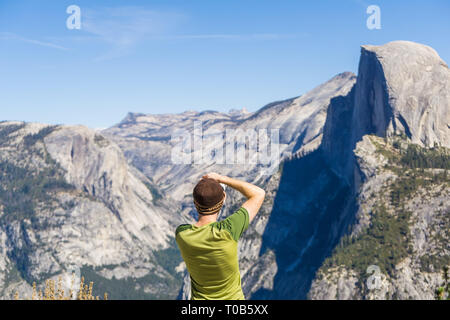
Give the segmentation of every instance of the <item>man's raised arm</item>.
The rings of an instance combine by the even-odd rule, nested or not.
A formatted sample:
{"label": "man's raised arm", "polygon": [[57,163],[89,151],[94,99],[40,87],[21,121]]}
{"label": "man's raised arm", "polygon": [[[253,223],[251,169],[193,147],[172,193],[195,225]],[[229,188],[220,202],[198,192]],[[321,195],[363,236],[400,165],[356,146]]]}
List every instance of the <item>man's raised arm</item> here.
{"label": "man's raised arm", "polygon": [[250,183],[229,177],[217,174],[213,172],[202,177],[205,178],[210,178],[227,185],[234,189],[235,189],[242,193],[247,199],[242,206],[248,211],[249,215],[249,221],[251,222],[254,218],[258,212],[264,200],[265,196],[265,191],[259,187]]}

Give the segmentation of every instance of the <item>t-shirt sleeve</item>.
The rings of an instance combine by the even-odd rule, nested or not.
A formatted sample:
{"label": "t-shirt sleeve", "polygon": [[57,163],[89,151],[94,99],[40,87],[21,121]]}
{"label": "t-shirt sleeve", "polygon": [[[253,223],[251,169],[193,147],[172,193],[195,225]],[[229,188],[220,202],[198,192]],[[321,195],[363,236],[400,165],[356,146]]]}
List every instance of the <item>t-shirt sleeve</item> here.
{"label": "t-shirt sleeve", "polygon": [[249,225],[249,215],[247,210],[243,207],[241,207],[231,215],[227,218],[222,221],[222,224],[223,222],[225,228],[230,232],[232,236],[235,241],[238,241],[241,236],[246,229],[247,231],[247,229]]}
{"label": "t-shirt sleeve", "polygon": [[175,232],[175,236],[179,234],[178,233],[191,228],[192,226],[188,224],[181,224],[183,225],[179,225],[176,229]]}

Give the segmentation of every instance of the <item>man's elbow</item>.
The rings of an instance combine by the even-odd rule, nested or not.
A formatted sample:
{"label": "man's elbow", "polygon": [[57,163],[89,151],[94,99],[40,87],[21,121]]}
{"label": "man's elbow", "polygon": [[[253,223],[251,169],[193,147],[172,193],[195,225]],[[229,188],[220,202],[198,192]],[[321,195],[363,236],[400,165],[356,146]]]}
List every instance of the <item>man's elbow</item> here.
{"label": "man's elbow", "polygon": [[263,199],[261,200],[264,200],[266,193],[264,189],[259,188],[258,192],[260,197]]}

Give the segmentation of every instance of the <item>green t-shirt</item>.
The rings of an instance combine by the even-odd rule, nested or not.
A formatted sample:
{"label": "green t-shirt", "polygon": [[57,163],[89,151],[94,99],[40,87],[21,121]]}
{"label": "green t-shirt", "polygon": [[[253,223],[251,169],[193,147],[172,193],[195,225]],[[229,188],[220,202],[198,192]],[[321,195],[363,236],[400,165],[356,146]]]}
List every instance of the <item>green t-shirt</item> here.
{"label": "green t-shirt", "polygon": [[188,224],[180,225],[176,230],[176,240],[182,256],[185,262],[191,278],[191,299],[224,300],[243,300],[244,296],[241,286],[241,281],[239,269],[237,243],[243,232],[248,228],[249,222],[249,216],[247,211],[243,206],[226,219],[199,227]]}

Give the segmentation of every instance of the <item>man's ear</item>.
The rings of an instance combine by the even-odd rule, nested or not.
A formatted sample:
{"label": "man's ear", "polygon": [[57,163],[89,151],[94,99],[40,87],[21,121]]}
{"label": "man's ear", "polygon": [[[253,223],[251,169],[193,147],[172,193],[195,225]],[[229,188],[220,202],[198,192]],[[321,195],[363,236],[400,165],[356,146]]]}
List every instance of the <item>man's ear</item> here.
{"label": "man's ear", "polygon": [[227,195],[225,191],[224,192],[224,201],[222,202],[225,202]]}

